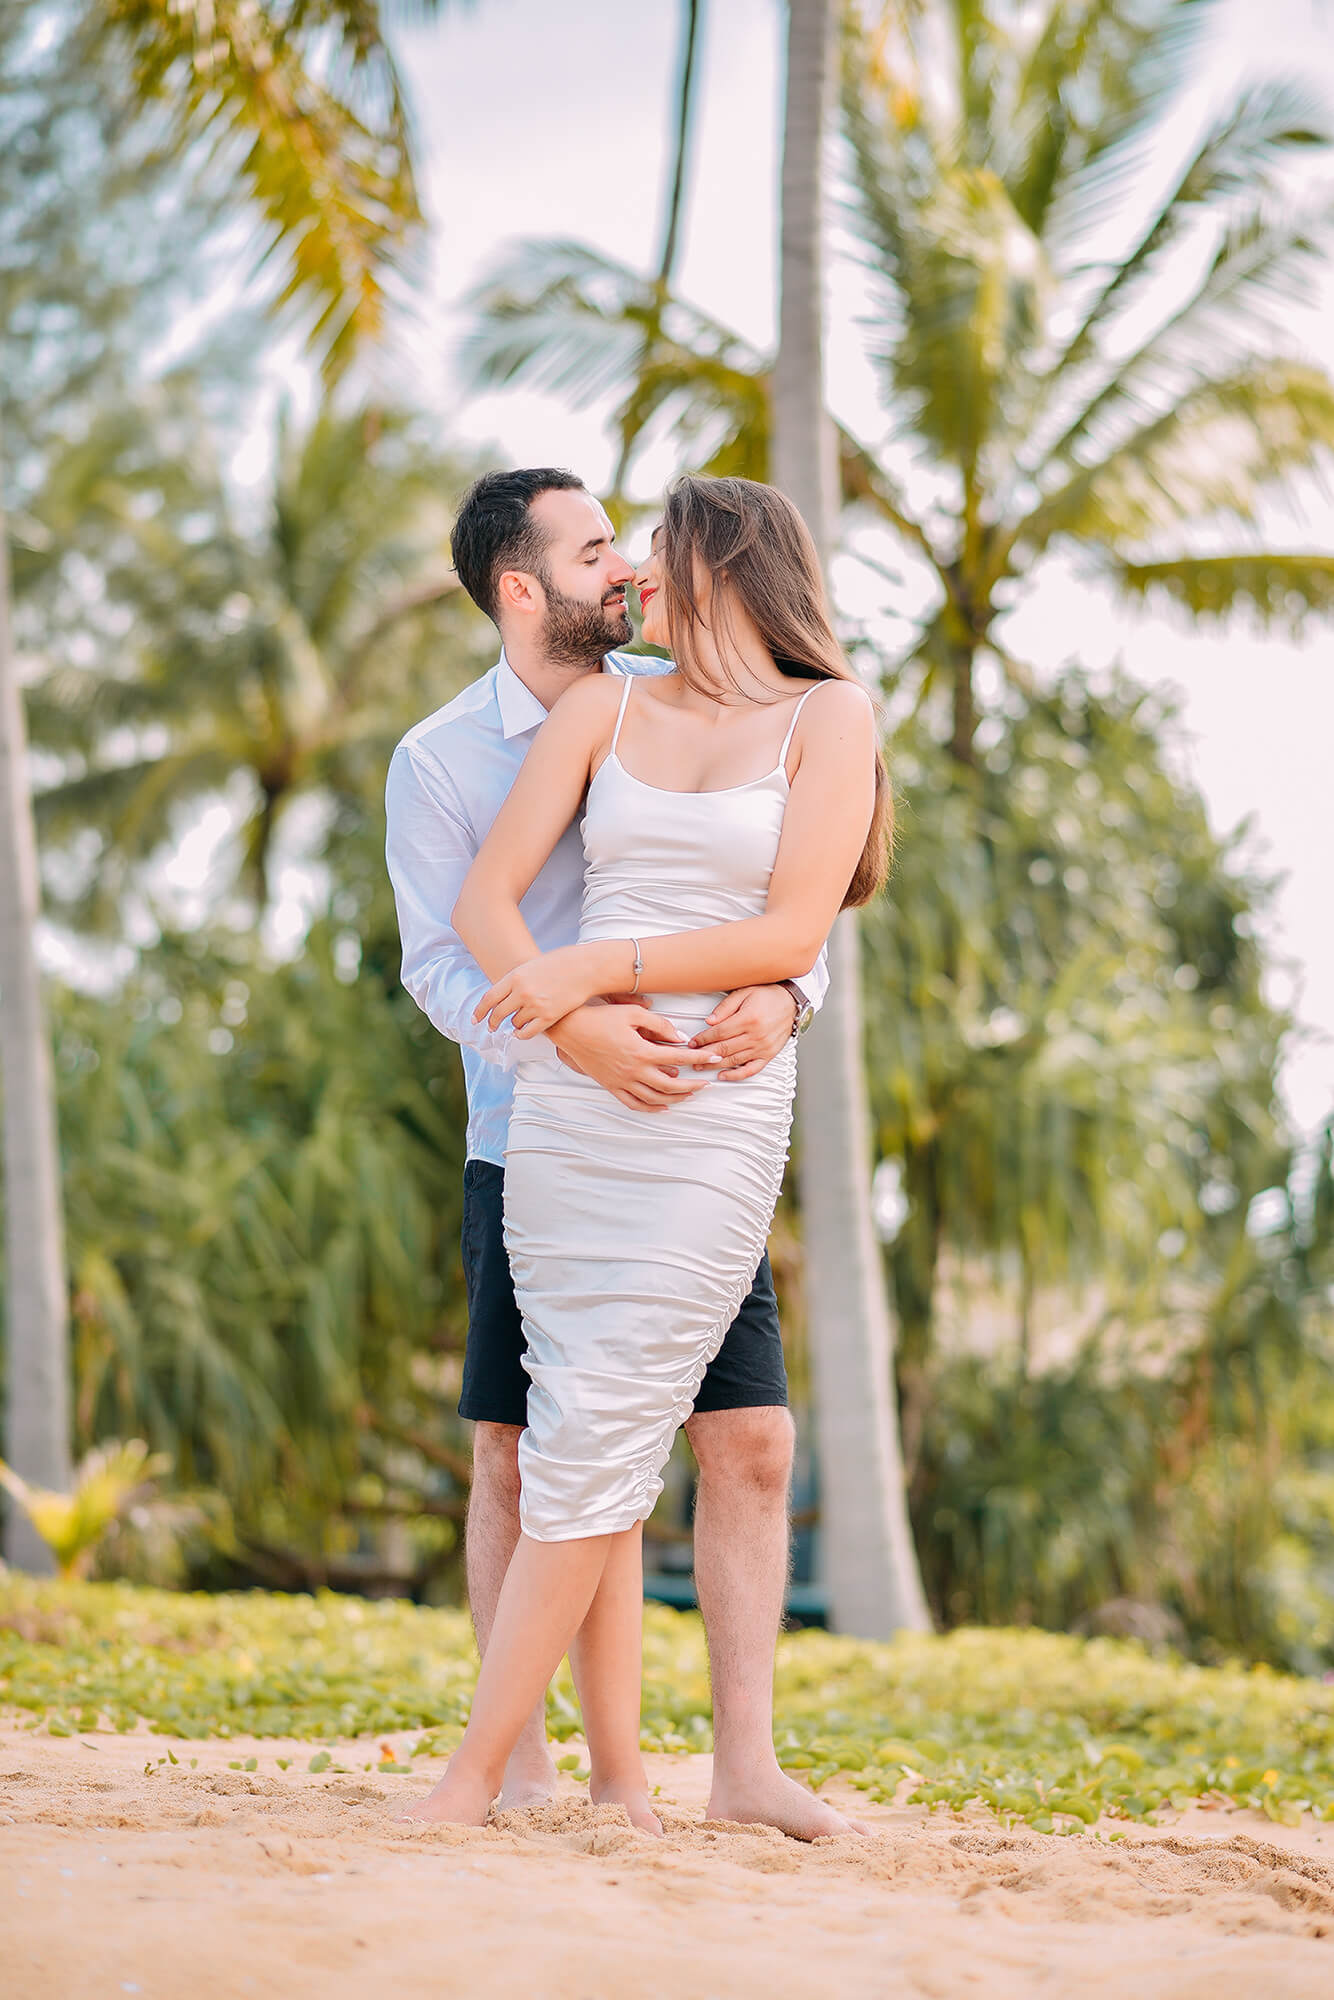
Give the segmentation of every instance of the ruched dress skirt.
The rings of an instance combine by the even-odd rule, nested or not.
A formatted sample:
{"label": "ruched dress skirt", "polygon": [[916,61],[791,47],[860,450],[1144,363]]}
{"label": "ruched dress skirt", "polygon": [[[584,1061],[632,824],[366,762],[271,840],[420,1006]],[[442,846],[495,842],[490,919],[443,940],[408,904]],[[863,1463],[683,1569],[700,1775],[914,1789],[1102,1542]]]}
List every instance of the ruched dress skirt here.
{"label": "ruched dress skirt", "polygon": [[[535,1540],[556,1541],[620,1531],[648,1517],[662,1488],[661,1472],[706,1371],[754,1281],[766,1244],[787,1158],[795,1080],[795,1044],[791,1044],[758,1075],[736,1084],[716,1080],[664,1113],[631,1110],[590,1080],[551,1062],[520,1067],[506,1159],[506,1242],[527,1343],[528,1425],[519,1443],[522,1529]],[[698,1018],[677,1023],[687,1036],[699,1029]]]}

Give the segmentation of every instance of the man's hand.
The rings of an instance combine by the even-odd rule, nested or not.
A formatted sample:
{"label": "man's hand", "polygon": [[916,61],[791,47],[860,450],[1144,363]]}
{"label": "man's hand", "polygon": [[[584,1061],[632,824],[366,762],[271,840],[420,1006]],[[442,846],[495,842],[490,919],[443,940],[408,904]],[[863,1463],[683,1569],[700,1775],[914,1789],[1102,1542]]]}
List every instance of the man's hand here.
{"label": "man's hand", "polygon": [[632,1110],[664,1111],[710,1082],[718,1073],[720,1059],[715,1049],[691,1050],[665,1017],[634,1001],[612,1005],[587,1005],[577,1009],[555,1024],[550,1036],[564,1062],[579,1073],[587,1075]]}
{"label": "man's hand", "polygon": [[722,1058],[721,1081],[741,1081],[756,1075],[778,1054],[791,1037],[797,1005],[790,991],[779,985],[740,988],[725,997],[710,1016],[708,1024],[689,1044],[690,1049],[705,1049]]}

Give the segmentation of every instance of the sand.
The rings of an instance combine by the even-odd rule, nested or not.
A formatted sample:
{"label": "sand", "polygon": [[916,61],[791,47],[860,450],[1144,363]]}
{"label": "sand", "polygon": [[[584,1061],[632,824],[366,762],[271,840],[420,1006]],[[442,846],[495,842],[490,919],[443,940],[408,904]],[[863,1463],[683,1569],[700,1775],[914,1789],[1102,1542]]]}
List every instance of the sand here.
{"label": "sand", "polygon": [[[419,1758],[410,1777],[363,1772],[384,1739],[344,1744],[332,1756],[350,1771],[307,1772],[312,1745],[244,1741],[170,1745],[180,1764],[157,1763],[169,1744],[147,1733],[52,1739],[0,1724],[0,1992],[9,2000],[82,2000],[139,1993],[146,2000],[293,2000],[293,1996],[524,1996],[524,2000],[785,2000],[785,1995],[1027,1997],[1049,1993],[1205,2000],[1237,1995],[1327,2000],[1334,1991],[1334,1823],[1280,1828],[1253,1814],[1191,1810],[1176,1823],[1106,1843],[1092,1831],[1061,1839],[905,1806],[868,1808],[853,1791],[825,1790],[873,1825],[871,1839],[803,1847],[769,1831],[706,1823],[707,1757],[649,1759],[667,1836],[659,1842],[633,1831],[617,1808],[594,1808],[571,1779],[554,1805],[474,1832],[395,1825],[393,1814],[442,1768]],[[255,1773],[227,1768],[254,1754]]]}

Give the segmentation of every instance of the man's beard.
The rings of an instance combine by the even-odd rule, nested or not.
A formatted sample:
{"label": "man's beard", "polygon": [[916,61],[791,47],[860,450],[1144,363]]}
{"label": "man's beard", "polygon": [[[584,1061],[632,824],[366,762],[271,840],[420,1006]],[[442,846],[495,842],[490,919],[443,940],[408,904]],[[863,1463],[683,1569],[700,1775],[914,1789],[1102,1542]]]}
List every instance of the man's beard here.
{"label": "man's beard", "polygon": [[543,578],[547,609],[542,638],[547,658],[554,665],[580,667],[596,665],[609,651],[630,641],[633,629],[623,602],[619,601],[613,607],[605,599],[595,604],[568,596]]}

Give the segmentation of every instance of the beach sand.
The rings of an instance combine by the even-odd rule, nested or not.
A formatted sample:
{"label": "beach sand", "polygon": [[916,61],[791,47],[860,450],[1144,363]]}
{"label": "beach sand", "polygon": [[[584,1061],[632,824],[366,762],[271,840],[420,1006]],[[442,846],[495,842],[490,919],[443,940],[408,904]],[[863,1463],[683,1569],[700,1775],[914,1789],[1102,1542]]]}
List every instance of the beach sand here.
{"label": "beach sand", "polygon": [[[989,1819],[869,1805],[832,1783],[823,1794],[873,1825],[871,1839],[803,1847],[772,1832],[705,1822],[709,1758],[649,1758],[667,1836],[659,1842],[630,1829],[619,1809],[595,1808],[568,1778],[555,1805],[472,1832],[397,1825],[393,1816],[443,1768],[418,1758],[409,1777],[364,1772],[386,1738],[337,1745],[329,1771],[308,1773],[313,1745],[263,1741],[179,1743],[142,1732],[55,1739],[0,1724],[0,1990],[8,2000],[80,2000],[137,1993],[145,2000],[273,2000],[478,1995],[535,2000],[784,2000],[786,1996],[1123,1996],[1146,2000],[1221,2000],[1221,1996],[1324,2000],[1334,1993],[1334,1823],[1279,1827],[1254,1814],[1193,1809],[1169,1827],[1130,1830],[1120,1841],[1005,1831]],[[256,1772],[228,1768],[254,1755]],[[416,1732],[386,1740],[406,1749]]]}

